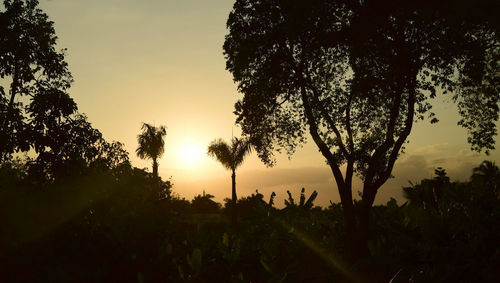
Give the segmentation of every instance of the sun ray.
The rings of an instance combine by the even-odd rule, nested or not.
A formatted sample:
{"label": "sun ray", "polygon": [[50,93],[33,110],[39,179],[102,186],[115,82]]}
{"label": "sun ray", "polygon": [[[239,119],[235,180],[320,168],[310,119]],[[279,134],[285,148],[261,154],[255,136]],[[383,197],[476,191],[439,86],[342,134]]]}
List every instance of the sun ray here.
{"label": "sun ray", "polygon": [[188,169],[198,167],[203,160],[206,154],[203,146],[197,142],[191,139],[187,139],[179,145],[178,155],[177,157],[179,164]]}

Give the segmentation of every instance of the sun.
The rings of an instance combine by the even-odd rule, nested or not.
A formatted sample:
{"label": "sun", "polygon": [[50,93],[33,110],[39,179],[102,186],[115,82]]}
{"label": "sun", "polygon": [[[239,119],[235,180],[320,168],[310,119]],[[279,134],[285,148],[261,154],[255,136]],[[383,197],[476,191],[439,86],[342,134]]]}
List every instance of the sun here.
{"label": "sun", "polygon": [[205,150],[201,145],[194,141],[190,139],[186,139],[185,141],[180,144],[180,148],[178,152],[178,158],[180,163],[185,167],[194,167],[200,164],[205,156]]}

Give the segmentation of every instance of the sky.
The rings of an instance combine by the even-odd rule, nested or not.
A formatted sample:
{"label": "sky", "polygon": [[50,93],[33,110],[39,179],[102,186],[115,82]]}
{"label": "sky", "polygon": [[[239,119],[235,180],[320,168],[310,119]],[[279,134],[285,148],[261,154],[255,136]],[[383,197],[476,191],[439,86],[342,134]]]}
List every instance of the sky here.
{"label": "sky", "polygon": [[[172,178],[174,193],[189,199],[205,191],[215,196],[217,202],[231,196],[231,173],[206,155],[207,146],[213,139],[222,138],[229,141],[233,135],[238,136],[241,130],[235,125],[234,104],[241,97],[230,73],[226,71],[222,47],[227,30],[225,24],[234,0],[40,0],[40,6],[54,23],[59,47],[68,49],[66,59],[75,81],[69,92],[78,104],[79,111],[86,114],[93,126],[101,131],[107,140],[115,140],[123,142],[133,165],[142,168],[151,168],[151,162],[139,159],[135,154],[141,122],[167,126],[165,155],[160,159],[159,172],[163,179]],[[456,107],[447,96],[435,102],[434,109],[440,120],[436,125],[421,121],[414,126],[406,152],[396,163],[392,178],[380,190],[375,203],[384,203],[392,197],[403,201],[401,187],[432,176],[436,166],[445,168],[452,180],[465,180],[471,175],[472,169],[485,159],[500,161],[499,151],[493,151],[490,156],[471,152],[466,141],[466,131],[456,125],[458,118]],[[339,198],[331,171],[311,140],[290,157],[285,155],[279,156],[276,167],[266,168],[253,153],[237,171],[237,197],[244,197],[259,190],[267,200],[273,190],[277,193],[276,204],[282,204],[288,189],[297,199],[301,188],[305,186],[307,195],[314,190],[318,191],[317,205],[327,206],[330,202],[338,202]],[[362,189],[356,181],[354,191]]]}

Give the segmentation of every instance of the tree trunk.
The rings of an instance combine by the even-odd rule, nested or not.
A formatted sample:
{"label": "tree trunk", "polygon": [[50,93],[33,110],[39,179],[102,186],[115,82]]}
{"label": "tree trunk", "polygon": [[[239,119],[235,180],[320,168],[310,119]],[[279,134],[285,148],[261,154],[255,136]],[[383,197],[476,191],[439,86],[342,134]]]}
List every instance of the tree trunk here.
{"label": "tree trunk", "polygon": [[236,184],[235,180],[236,176],[235,174],[235,170],[232,170],[232,192],[231,211],[231,218],[232,226],[235,227],[236,227],[237,223],[237,217],[236,204],[237,200],[236,189]]}
{"label": "tree trunk", "polygon": [[158,163],[156,158],[154,158],[153,161],[153,193],[155,200],[158,200],[160,197],[159,191],[159,186],[158,167]]}
{"label": "tree trunk", "polygon": [[368,241],[370,237],[369,230],[370,222],[370,218],[371,204],[366,203],[362,200],[361,206],[357,212],[357,221],[356,237],[357,245],[353,253],[355,259],[357,260],[371,256],[368,247]]}
{"label": "tree trunk", "polygon": [[367,279],[371,282],[387,282],[388,279],[379,268],[376,262],[371,259],[371,255],[368,246],[368,242],[371,237],[370,232],[370,222],[371,210],[379,187],[373,184],[365,183],[364,185],[362,199],[359,207],[356,211],[356,233],[353,238],[357,243],[352,251],[353,260],[358,261],[363,260],[363,264],[359,267],[359,271],[365,279]]}
{"label": "tree trunk", "polygon": [[[367,222],[361,221],[361,217],[360,210],[355,207],[352,198],[351,189],[349,189],[345,187],[339,188],[339,192],[341,195],[341,201],[342,209],[344,217],[344,221],[347,240],[346,244],[348,249],[348,260],[353,264],[359,260],[367,255],[367,237],[363,236],[364,230],[363,225]],[[349,192],[349,195],[346,194]]]}
{"label": "tree trunk", "polygon": [[153,172],[153,177],[155,181],[158,179],[158,163],[155,157],[153,160],[153,170],[152,174]]}

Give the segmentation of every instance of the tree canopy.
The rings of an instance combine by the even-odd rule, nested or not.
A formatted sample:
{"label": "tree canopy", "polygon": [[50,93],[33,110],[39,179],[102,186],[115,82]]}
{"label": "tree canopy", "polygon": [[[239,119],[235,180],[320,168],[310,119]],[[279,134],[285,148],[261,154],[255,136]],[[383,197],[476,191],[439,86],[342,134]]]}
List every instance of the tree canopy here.
{"label": "tree canopy", "polygon": [[143,132],[137,136],[139,146],[136,150],[136,154],[142,159],[151,159],[153,162],[153,175],[155,179],[158,178],[158,159],[164,152],[165,146],[164,138],[166,134],[166,127],[162,126],[156,127],[147,123],[143,123],[141,128]]}
{"label": "tree canopy", "polygon": [[245,158],[251,151],[251,146],[250,142],[246,139],[238,138],[234,137],[231,142],[231,144],[226,143],[223,139],[217,139],[211,142],[208,148],[208,155],[215,158],[226,168],[233,171],[240,166],[243,162]]}
{"label": "tree canopy", "polygon": [[[469,141],[475,150],[493,150],[497,112],[500,45],[498,35],[498,20],[475,14],[466,17],[465,8],[448,10],[448,6],[424,1],[420,4],[389,1],[275,1],[253,1],[241,0],[236,2],[227,23],[230,30],[224,45],[227,66],[245,97],[236,104],[236,114],[245,134],[255,137],[259,154],[266,163],[271,164],[274,149],[284,149],[290,153],[302,142],[307,128],[329,162],[339,165],[355,159],[358,172],[366,176],[369,165],[376,158],[382,161],[376,173],[383,179],[387,178],[394,162],[410,131],[415,118],[423,119],[425,114],[436,122],[430,101],[440,92],[449,93],[457,104],[462,118],[458,123],[469,130]],[[485,10],[479,3],[466,9]]]}
{"label": "tree canopy", "polygon": [[119,142],[106,142],[99,130],[92,127],[86,116],[77,112],[77,105],[67,92],[73,80],[65,58],[65,49],[58,50],[54,24],[38,6],[38,0],[4,0],[0,15],[0,162],[7,160],[16,152],[26,152],[33,150],[36,154],[34,158],[29,158],[29,174],[39,180],[53,181],[55,179],[80,175],[92,169],[116,169],[121,164],[128,163],[128,154]]}
{"label": "tree canopy", "polygon": [[38,154],[30,166],[30,174],[42,179],[53,180],[60,178],[74,177],[76,175],[81,175],[90,170],[106,170],[117,169],[123,164],[130,166],[128,153],[123,147],[122,143],[115,141],[109,142],[104,139],[101,132],[93,127],[87,120],[85,115],[77,113],[58,123],[58,126],[52,130],[51,134],[40,140],[35,140],[34,144]]}
{"label": "tree canopy", "polygon": [[[332,168],[338,184],[348,179],[354,169],[369,183],[379,187],[389,178],[398,155],[405,143],[415,119],[422,119],[427,115],[433,122],[437,121],[431,111],[431,100],[440,92],[449,93],[458,106],[462,118],[458,123],[468,130],[470,143],[475,150],[489,150],[494,148],[495,122],[498,118],[500,46],[498,34],[498,23],[489,18],[454,16],[443,6],[424,1],[423,4],[388,1],[274,1],[253,1],[241,0],[236,2],[228,20],[229,31],[224,46],[227,65],[244,96],[236,105],[237,122],[241,125],[244,134],[252,136],[260,156],[268,165],[273,163],[273,151],[283,149],[292,154],[299,143],[304,142],[307,129]],[[338,166],[347,162],[346,176],[342,176]]]}
{"label": "tree canopy", "polygon": [[318,0],[306,1],[265,0],[261,1],[237,0],[227,22],[229,31],[224,44],[226,67],[232,74],[243,97],[235,106],[235,114],[244,134],[251,138],[261,159],[270,166],[274,163],[273,152],[283,150],[291,155],[305,139],[308,132],[332,170],[346,215],[348,230],[353,230],[355,225],[352,192],[352,179],[355,172],[364,180],[360,226],[367,230],[368,215],[378,190],[390,177],[396,161],[402,151],[415,121],[427,118],[433,123],[438,121],[432,110],[432,99],[441,94],[449,96],[457,105],[461,118],[457,123],[468,130],[468,140],[473,150],[489,152],[494,146],[500,87],[500,56],[499,19],[487,11],[498,11],[498,4],[489,0],[471,2],[433,1]]}
{"label": "tree canopy", "polygon": [[53,145],[44,141],[53,138],[59,124],[77,110],[76,104],[66,91],[70,86],[73,80],[65,60],[65,50],[56,50],[57,37],[54,30],[53,23],[43,11],[39,9],[37,0],[6,0],[2,3],[5,9],[0,11],[0,75],[2,82],[0,89],[0,160],[17,151],[27,151],[31,148],[37,152]]}

